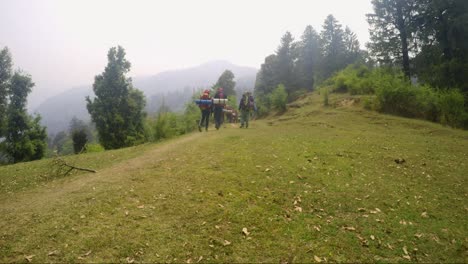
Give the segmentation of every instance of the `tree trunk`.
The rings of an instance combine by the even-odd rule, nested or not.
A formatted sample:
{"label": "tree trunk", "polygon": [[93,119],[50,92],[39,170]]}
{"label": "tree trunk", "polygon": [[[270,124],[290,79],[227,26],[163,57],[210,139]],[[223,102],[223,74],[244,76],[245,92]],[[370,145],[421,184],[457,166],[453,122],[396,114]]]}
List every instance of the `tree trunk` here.
{"label": "tree trunk", "polygon": [[403,0],[398,0],[396,4],[397,12],[397,27],[400,33],[400,39],[402,47],[403,67],[403,71],[405,75],[409,80],[411,76],[409,60],[408,47],[408,39],[406,27],[403,15],[402,5],[402,1],[405,1]]}

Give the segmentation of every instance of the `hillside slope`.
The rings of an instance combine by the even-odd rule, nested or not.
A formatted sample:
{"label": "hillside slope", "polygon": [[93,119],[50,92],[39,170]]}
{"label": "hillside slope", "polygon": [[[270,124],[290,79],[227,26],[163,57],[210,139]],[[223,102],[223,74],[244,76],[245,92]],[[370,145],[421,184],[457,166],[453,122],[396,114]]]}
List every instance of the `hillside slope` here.
{"label": "hillside slope", "polygon": [[355,262],[396,261],[433,262],[467,262],[467,211],[468,133],[426,122],[378,114],[344,103],[335,108],[322,108],[317,94],[295,103],[295,107],[283,115],[253,122],[248,130],[229,125],[224,129],[192,134],[157,144],[150,144],[127,149],[69,157],[76,165],[98,168],[97,174],[83,173],[55,179],[50,174],[47,160],[36,162],[0,167],[0,262],[84,262],[303,262],[326,261]]}

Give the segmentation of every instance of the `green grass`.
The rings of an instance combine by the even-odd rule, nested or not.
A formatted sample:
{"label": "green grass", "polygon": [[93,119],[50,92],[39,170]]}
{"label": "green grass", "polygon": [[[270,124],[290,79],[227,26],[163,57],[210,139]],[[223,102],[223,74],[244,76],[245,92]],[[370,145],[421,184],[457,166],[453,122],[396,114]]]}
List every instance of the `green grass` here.
{"label": "green grass", "polygon": [[[468,133],[427,122],[377,114],[355,106],[322,108],[323,99],[317,94],[296,103],[301,108],[294,108],[283,115],[252,123],[249,129],[228,128],[184,136],[167,142],[102,153],[86,154],[70,158],[78,166],[93,167],[99,170],[98,174],[81,173],[62,178],[40,176],[48,170],[48,160],[0,167],[0,262],[25,262],[25,256],[32,256],[32,262],[226,262],[314,262],[317,257],[324,261],[357,262],[468,262],[467,213]],[[341,98],[331,93],[330,104],[335,105]],[[404,164],[396,164],[394,159],[406,159]],[[249,235],[243,234],[242,228],[247,228]]]}

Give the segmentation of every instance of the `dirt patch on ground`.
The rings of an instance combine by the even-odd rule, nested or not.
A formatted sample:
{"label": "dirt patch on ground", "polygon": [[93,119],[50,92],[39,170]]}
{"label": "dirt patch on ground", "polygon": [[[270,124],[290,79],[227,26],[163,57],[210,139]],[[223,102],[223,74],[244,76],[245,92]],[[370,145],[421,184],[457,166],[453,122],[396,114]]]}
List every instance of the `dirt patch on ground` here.
{"label": "dirt patch on ground", "polygon": [[349,107],[358,104],[360,102],[360,98],[345,98],[335,103],[335,107]]}

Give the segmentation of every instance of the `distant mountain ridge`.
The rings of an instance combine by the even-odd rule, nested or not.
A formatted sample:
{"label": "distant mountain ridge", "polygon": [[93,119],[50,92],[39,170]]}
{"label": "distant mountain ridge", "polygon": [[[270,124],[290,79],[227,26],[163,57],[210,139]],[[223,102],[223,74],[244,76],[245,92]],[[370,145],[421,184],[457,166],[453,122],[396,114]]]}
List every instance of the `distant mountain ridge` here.
{"label": "distant mountain ridge", "polygon": [[[177,92],[183,95],[178,105],[169,106],[174,111],[180,110],[184,104],[191,96],[193,91],[202,88],[211,87],[217,80],[224,70],[230,70],[234,73],[237,82],[236,89],[243,90],[253,90],[257,69],[251,67],[239,66],[226,61],[219,60],[202,64],[198,66],[177,70],[173,70],[162,72],[152,76],[138,77],[132,78],[133,86],[144,92],[147,100],[147,111],[151,113],[157,110],[162,97]],[[55,134],[63,130],[67,130],[70,121],[74,116],[85,121],[89,121],[90,117],[86,108],[85,96],[93,96],[92,85],[86,85],[73,88],[55,96],[50,97],[35,109],[35,112],[41,115],[43,125],[47,126],[47,130],[49,134]]]}

